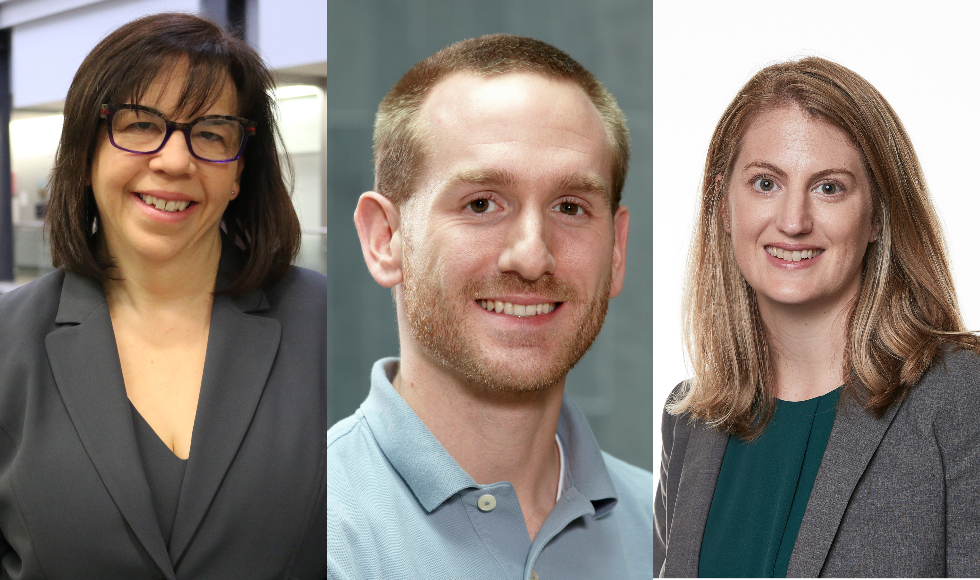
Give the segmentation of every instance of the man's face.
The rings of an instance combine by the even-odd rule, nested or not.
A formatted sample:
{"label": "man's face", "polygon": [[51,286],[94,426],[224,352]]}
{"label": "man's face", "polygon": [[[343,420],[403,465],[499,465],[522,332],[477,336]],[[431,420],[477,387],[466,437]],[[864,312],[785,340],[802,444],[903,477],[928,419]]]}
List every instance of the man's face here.
{"label": "man's face", "polygon": [[623,207],[614,216],[610,206],[611,152],[604,126],[597,111],[579,86],[534,74],[514,73],[482,78],[463,72],[449,77],[435,86],[422,108],[421,119],[429,131],[429,150],[414,197],[401,207],[403,284],[401,296],[404,313],[420,353],[444,372],[502,391],[531,391],[560,383],[593,342],[602,325],[609,298],[621,291],[629,215]]}

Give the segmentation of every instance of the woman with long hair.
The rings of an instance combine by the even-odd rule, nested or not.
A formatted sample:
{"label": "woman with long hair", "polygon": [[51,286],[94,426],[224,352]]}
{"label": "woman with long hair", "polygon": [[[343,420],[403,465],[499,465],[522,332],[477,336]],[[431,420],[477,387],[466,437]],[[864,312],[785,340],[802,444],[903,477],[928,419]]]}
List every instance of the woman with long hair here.
{"label": "woman with long hair", "polygon": [[912,145],[894,110],[868,82],[850,70],[818,57],[763,68],[741,89],[715,128],[705,165],[700,209],[691,247],[684,308],[685,338],[694,376],[676,387],[664,411],[661,478],[655,505],[658,533],[654,560],[665,576],[975,576],[980,574],[980,344],[961,319],[940,226]]}

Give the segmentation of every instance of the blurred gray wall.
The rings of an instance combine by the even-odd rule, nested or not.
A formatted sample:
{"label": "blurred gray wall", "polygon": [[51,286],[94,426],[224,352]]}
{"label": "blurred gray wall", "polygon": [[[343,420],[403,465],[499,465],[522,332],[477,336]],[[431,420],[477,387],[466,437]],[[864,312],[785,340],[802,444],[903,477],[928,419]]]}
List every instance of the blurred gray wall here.
{"label": "blurred gray wall", "polygon": [[454,41],[499,31],[536,37],[565,51],[595,74],[616,97],[628,118],[632,141],[632,162],[622,200],[631,214],[625,289],[612,300],[603,330],[595,344],[569,376],[565,390],[586,414],[603,450],[652,471],[652,292],[651,194],[652,190],[652,3],[648,0],[493,0],[332,0],[329,5],[328,146],[327,202],[329,302],[328,321],[328,420],[331,424],[353,413],[369,392],[369,368],[378,357],[398,355],[397,329],[390,291],[377,285],[366,270],[352,218],[359,194],[373,188],[371,131],[375,109],[386,92],[411,65]]}

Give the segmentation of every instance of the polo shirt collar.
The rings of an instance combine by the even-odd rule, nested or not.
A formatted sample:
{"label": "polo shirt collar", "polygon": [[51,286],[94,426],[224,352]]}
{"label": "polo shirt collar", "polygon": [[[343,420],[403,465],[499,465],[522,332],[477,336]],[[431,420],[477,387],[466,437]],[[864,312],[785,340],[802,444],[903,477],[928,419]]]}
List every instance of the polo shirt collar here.
{"label": "polo shirt collar", "polygon": [[571,485],[588,500],[593,504],[596,517],[600,517],[610,511],[619,500],[607,468],[601,451],[585,416],[571,400],[568,396],[563,396],[557,431],[559,437],[562,441],[571,480]]}
{"label": "polo shirt collar", "polygon": [[[393,388],[391,382],[397,372],[398,358],[385,358],[376,362],[372,368],[370,392],[361,409],[378,444],[387,459],[406,483],[425,510],[430,512],[454,495],[465,489],[480,487],[458,464],[432,434],[411,408]],[[557,431],[563,445],[572,487],[593,504],[596,517],[603,516],[617,503],[617,495],[601,452],[584,415],[567,397],[563,397]]]}
{"label": "polo shirt collar", "polygon": [[386,358],[376,362],[372,368],[370,392],[361,409],[378,444],[390,463],[401,476],[425,510],[430,512],[454,495],[464,489],[478,486],[474,480],[464,471],[432,434],[411,408],[390,384],[398,368],[398,358]]}

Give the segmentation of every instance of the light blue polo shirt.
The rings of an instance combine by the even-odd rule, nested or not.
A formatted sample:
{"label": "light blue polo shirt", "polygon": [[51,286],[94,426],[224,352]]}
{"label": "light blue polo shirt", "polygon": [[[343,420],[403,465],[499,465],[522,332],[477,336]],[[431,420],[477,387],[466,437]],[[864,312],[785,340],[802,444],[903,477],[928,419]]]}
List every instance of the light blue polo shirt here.
{"label": "light blue polo shirt", "polygon": [[653,474],[601,452],[583,414],[567,397],[563,399],[557,431],[567,460],[567,488],[531,543],[515,491],[509,482],[478,485],[453,459],[391,385],[399,359],[389,358],[374,363],[370,394],[355,414],[335,424],[328,433],[328,580],[452,578],[470,580],[494,579],[555,580],[613,578],[618,579],[649,578],[653,577]]}

